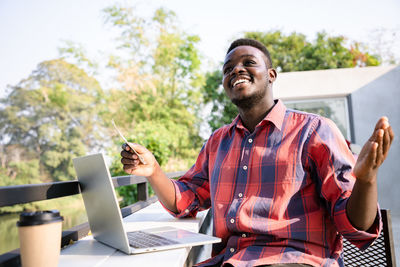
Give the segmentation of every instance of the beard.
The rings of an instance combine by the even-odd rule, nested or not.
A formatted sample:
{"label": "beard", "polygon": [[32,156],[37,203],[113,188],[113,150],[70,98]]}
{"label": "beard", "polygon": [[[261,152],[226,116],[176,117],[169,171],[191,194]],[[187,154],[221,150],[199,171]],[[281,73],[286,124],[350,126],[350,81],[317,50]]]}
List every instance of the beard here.
{"label": "beard", "polygon": [[268,89],[268,85],[267,83],[263,90],[261,90],[252,94],[251,95],[240,98],[235,98],[231,100],[233,104],[237,106],[239,108],[244,110],[248,110],[260,103],[267,93]]}

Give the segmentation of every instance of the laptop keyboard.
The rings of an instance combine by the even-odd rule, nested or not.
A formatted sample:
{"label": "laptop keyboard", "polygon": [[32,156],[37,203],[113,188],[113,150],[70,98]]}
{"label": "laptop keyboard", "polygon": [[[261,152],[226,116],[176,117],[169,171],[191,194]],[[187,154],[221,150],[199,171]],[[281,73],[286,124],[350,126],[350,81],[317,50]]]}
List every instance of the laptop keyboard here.
{"label": "laptop keyboard", "polygon": [[137,231],[133,232],[127,232],[128,239],[130,246],[131,246],[135,248],[141,248],[152,247],[168,245],[179,244],[179,242],[175,241],[156,235],[140,231]]}

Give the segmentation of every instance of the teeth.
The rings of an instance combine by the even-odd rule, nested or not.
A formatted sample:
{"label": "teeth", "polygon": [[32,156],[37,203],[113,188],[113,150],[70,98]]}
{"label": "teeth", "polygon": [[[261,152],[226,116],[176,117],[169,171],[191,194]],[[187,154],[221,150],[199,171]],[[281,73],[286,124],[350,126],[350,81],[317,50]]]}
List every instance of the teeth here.
{"label": "teeth", "polygon": [[235,85],[246,82],[250,82],[248,80],[244,79],[240,79],[236,81],[235,81],[233,85],[233,86],[237,86]]}

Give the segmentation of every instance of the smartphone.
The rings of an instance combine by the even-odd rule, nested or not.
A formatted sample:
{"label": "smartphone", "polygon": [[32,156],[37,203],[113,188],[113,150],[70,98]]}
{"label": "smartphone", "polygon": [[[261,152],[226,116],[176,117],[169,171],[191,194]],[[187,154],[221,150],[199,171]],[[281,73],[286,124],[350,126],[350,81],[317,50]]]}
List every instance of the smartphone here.
{"label": "smartphone", "polygon": [[136,150],[131,146],[130,146],[128,141],[127,140],[120,131],[116,125],[113,119],[111,121],[115,129],[120,136],[126,144],[138,157],[139,161],[143,164],[147,164],[142,156],[138,154]]}

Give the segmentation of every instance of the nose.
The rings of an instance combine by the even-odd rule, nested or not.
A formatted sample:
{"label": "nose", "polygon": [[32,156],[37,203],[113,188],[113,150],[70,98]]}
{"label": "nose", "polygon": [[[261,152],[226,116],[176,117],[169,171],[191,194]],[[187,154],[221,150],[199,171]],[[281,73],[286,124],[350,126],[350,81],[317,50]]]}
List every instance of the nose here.
{"label": "nose", "polygon": [[232,71],[233,73],[237,74],[243,71],[244,71],[244,66],[242,64],[238,64],[236,65],[235,65]]}

